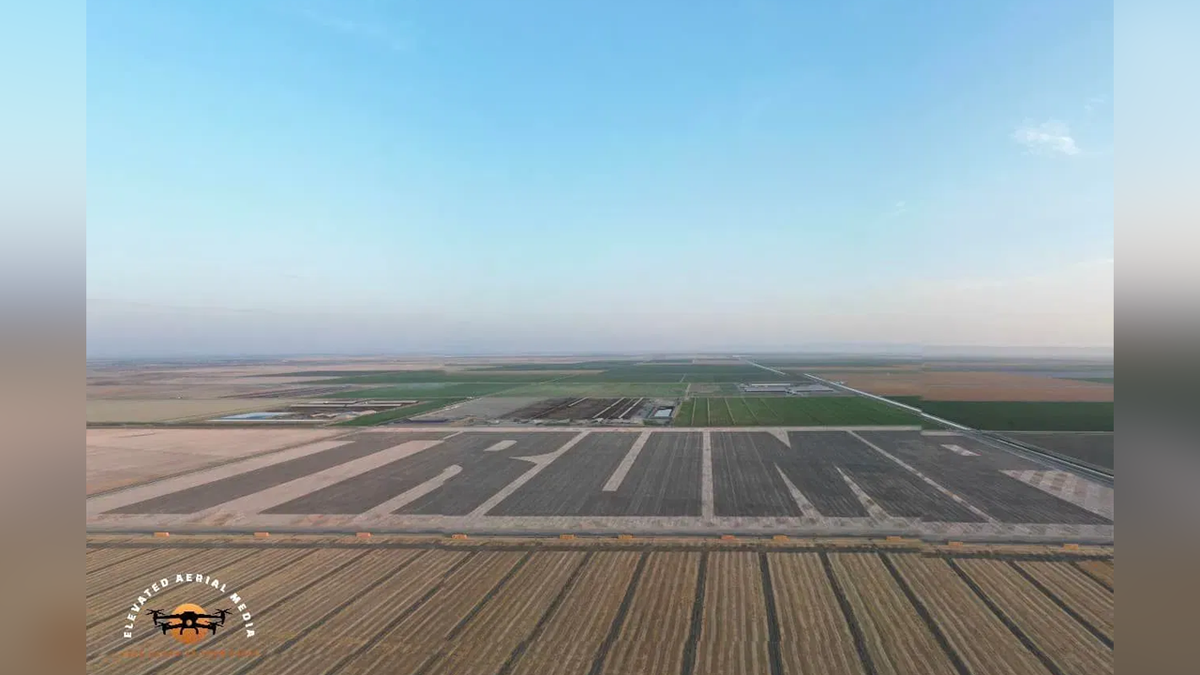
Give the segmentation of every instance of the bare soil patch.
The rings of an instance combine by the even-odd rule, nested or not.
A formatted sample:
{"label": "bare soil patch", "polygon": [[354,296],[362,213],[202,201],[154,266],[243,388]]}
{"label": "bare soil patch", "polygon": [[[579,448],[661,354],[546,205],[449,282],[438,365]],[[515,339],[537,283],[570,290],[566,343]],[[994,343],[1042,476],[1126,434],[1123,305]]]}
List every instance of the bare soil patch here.
{"label": "bare soil patch", "polygon": [[223,461],[328,438],[345,431],[296,429],[154,429],[120,428],[116,429],[88,429],[86,436],[86,489],[89,494],[202,467]]}
{"label": "bare soil patch", "polygon": [[182,421],[243,412],[262,411],[281,408],[295,402],[290,399],[274,399],[270,398],[201,400],[173,399],[88,399],[86,406],[86,419],[88,423],[148,423]]}

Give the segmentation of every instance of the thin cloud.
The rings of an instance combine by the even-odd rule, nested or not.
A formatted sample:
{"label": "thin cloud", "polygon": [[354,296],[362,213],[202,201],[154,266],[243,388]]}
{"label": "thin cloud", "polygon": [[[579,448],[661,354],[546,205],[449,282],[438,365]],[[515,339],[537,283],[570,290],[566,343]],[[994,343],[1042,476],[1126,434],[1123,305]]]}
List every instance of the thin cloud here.
{"label": "thin cloud", "polygon": [[1051,120],[1037,125],[1026,124],[1013,132],[1012,139],[1026,148],[1031,152],[1038,154],[1075,156],[1081,152],[1067,125],[1061,122]]}

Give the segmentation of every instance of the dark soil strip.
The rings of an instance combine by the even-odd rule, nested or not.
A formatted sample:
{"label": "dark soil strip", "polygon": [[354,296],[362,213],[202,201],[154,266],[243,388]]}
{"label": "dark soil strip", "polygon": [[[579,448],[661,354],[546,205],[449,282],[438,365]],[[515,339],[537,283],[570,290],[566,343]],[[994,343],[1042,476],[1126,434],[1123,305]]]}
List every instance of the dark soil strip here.
{"label": "dark soil strip", "polygon": [[929,611],[894,565],[889,556],[880,554],[883,563],[906,597],[913,606],[951,662],[959,675],[971,675],[970,670],[950,644],[947,638],[933,619]]}
{"label": "dark soil strip", "polygon": [[1094,626],[1038,580],[1016,564],[1015,562],[1009,561],[1009,565],[1032,585],[1085,628],[1095,637],[1109,648],[1114,650],[1114,641]]}
{"label": "dark soil strip", "polygon": [[302,639],[311,631],[318,629],[333,617],[354,604],[385,583],[400,573],[411,564],[424,555],[419,553],[390,572],[350,597],[336,607],[319,617],[316,621],[281,644],[274,650],[255,659],[236,671],[233,675],[242,675],[255,669],[259,662],[271,655],[282,653]]}
{"label": "dark soil strip", "polygon": [[1074,565],[1074,567],[1101,586],[1110,592],[1115,592],[1115,588],[1105,580],[1095,575],[1085,568],[1079,565]]}
{"label": "dark soil strip", "polygon": [[471,552],[454,564],[443,574],[438,582],[432,585],[428,591],[388,622],[381,630],[376,633],[365,643],[348,655],[337,662],[324,675],[334,675],[338,672],[348,663],[373,648],[417,610],[430,600],[443,586],[445,581],[476,556],[476,552]]}
{"label": "dark soil strip", "polygon": [[783,665],[781,653],[781,636],[770,568],[766,553],[759,553],[759,559],[765,603],[768,628],[769,641],[768,645],[770,666],[772,675],[783,675]]}
{"label": "dark soil strip", "polygon": [[694,669],[698,642],[703,625],[703,609],[705,597],[708,560],[708,552],[702,552],[699,564],[696,590],[692,613],[690,629],[684,649],[681,675],[691,675]]}
{"label": "dark soil strip", "polygon": [[1013,634],[1021,643],[1027,649],[1036,656],[1053,675],[1063,675],[1062,671],[1056,665],[1024,632],[1020,627],[1015,624],[956,563],[952,559],[947,561],[952,570],[959,576],[984,603],[989,609]]}
{"label": "dark soil strip", "polygon": [[[261,612],[269,612],[286,602],[307,591],[318,584],[322,583],[365,557],[368,551],[364,551],[362,555],[356,556],[330,571],[294,590],[278,601],[263,608]],[[208,645],[221,641],[229,635],[237,633],[230,631],[213,637],[209,640]],[[158,671],[183,657],[177,657],[169,661],[165,661],[149,673]]]}
{"label": "dark soil strip", "polygon": [[565,583],[541,617],[529,635],[517,645],[498,671],[496,675],[508,675],[526,651],[531,643],[540,637],[551,619],[556,613],[577,582],[583,571],[593,556],[593,552],[588,552],[573,571]]}
{"label": "dark soil strip", "polygon": [[609,652],[619,636],[620,631],[626,618],[642,576],[649,557],[649,553],[642,553],[618,610],[607,634],[594,659],[589,675],[600,675]]}
{"label": "dark soil strip", "polygon": [[861,628],[858,624],[848,600],[835,574],[827,553],[821,551],[820,559],[851,633],[856,649],[864,668],[865,675],[876,675],[877,672],[866,646],[866,640]]}

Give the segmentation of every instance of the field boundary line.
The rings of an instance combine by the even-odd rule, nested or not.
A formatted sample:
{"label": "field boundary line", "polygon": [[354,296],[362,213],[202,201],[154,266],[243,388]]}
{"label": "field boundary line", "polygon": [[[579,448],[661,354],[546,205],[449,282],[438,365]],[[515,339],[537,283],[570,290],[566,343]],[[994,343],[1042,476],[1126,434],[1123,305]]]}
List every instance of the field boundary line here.
{"label": "field boundary line", "polygon": [[326,671],[325,675],[335,675],[343,669],[345,665],[368,651],[381,641],[418,610],[443,588],[447,580],[470,561],[477,557],[479,551],[471,551],[443,573],[437,582],[430,587],[428,591],[395,616],[368,640],[350,653],[338,661]]}
{"label": "field boundary line", "polygon": [[471,512],[467,517],[479,517],[483,516],[531,480],[546,467],[567,452],[577,444],[590,435],[591,431],[584,431],[579,433],[555,451],[538,456],[513,458],[533,462],[534,466],[508,484],[490,497]]}
{"label": "field boundary line", "polygon": [[616,614],[604,639],[598,649],[588,675],[600,675],[602,672],[612,647],[618,639],[638,588],[650,555],[650,551],[643,551],[639,557],[639,559]]}
{"label": "field boundary line", "polygon": [[821,551],[818,555],[823,567],[827,580],[830,584],[850,633],[857,653],[866,675],[877,675],[877,671],[867,646],[867,642],[861,626],[859,624],[844,590],[833,569],[831,561],[826,551]]}
{"label": "field boundary line", "polygon": [[711,432],[706,430],[702,432],[701,501],[701,518],[712,518],[715,514],[713,459],[711,439]]}
{"label": "field boundary line", "polygon": [[905,596],[929,629],[938,644],[949,659],[959,675],[971,675],[971,672],[959,654],[954,650],[946,636],[933,618],[931,613],[900,572],[887,554],[880,553],[878,557],[882,560],[884,566],[891,575]]}
{"label": "field boundary line", "polygon": [[781,651],[781,634],[772,578],[770,565],[766,552],[758,552],[759,564],[765,605],[768,634],[768,650],[770,670],[772,675],[783,675],[784,670]]}
{"label": "field boundary line", "polygon": [[867,440],[854,431],[848,431],[847,433],[907,470],[938,491],[966,508],[976,515],[983,518],[990,524],[1001,524],[998,520],[968,502],[963,498],[897,457]]}
{"label": "field boundary line", "polygon": [[1005,612],[998,607],[995,603],[971,577],[952,558],[945,560],[951,569],[960,577],[975,594],[1018,640],[1029,651],[1054,675],[1064,675],[1051,658],[1044,652],[1033,641]]}
{"label": "field boundary line", "polygon": [[237,670],[233,675],[242,675],[253,671],[262,660],[272,655],[281,654],[308,635],[312,631],[323,625],[330,619],[339,614],[405,570],[415,561],[423,556],[419,554],[401,562],[399,565],[351,596],[331,610],[323,614],[295,635],[289,638],[269,652],[258,657]]}
{"label": "field boundary line", "polygon": [[626,476],[635,462],[639,454],[651,435],[652,431],[643,431],[638,437],[608,480],[602,488],[602,492],[613,492],[618,491]]}
{"label": "field boundary line", "polygon": [[704,606],[706,591],[709,551],[702,551],[698,568],[688,635],[684,643],[682,660],[681,675],[692,675],[695,665],[700,636],[703,629]]}
{"label": "field boundary line", "polygon": [[497,675],[508,675],[524,655],[529,646],[540,637],[565,600],[568,594],[573,590],[584,570],[590,562],[594,555],[595,551],[588,551],[576,566],[531,631],[513,650],[497,672]]}
{"label": "field boundary line", "polygon": [[1065,602],[1050,589],[1024,569],[1019,566],[1016,561],[1007,561],[1008,565],[1039,591],[1101,642],[1110,649],[1115,649],[1114,640],[1106,635]]}

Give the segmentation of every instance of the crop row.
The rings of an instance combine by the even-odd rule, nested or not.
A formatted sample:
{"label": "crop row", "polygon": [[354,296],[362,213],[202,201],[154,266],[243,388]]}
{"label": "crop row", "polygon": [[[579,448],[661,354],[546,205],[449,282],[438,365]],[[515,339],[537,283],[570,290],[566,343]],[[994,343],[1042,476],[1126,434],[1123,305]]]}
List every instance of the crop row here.
{"label": "crop row", "polygon": [[832,426],[855,425],[895,425],[916,426],[921,424],[920,418],[912,414],[869,399],[837,396],[823,397],[784,397],[751,396],[747,397],[701,397],[688,399],[675,418],[675,426]]}
{"label": "crop row", "polygon": [[[139,674],[161,670],[208,675],[260,672],[362,675],[369,673],[493,673],[566,675],[592,673],[826,673],[830,675],[997,673],[1112,673],[1112,591],[1084,572],[1084,563],[940,558],[911,553],[664,552],[561,550],[557,551],[370,549],[172,549],[153,552],[191,554],[187,567],[203,567],[228,578],[259,616],[270,617],[253,643],[258,659],[127,660],[106,658],[126,646],[119,638],[124,609],[108,591],[92,593],[88,601],[89,672]],[[205,640],[204,649],[234,647],[244,641],[236,625]],[[144,574],[146,564],[185,562],[145,553],[116,564]],[[181,587],[163,601],[214,603],[211,596],[192,597]],[[148,629],[135,643],[158,643],[159,636]],[[96,563],[120,561],[114,554],[97,556]],[[141,589],[120,588],[125,596]]]}

